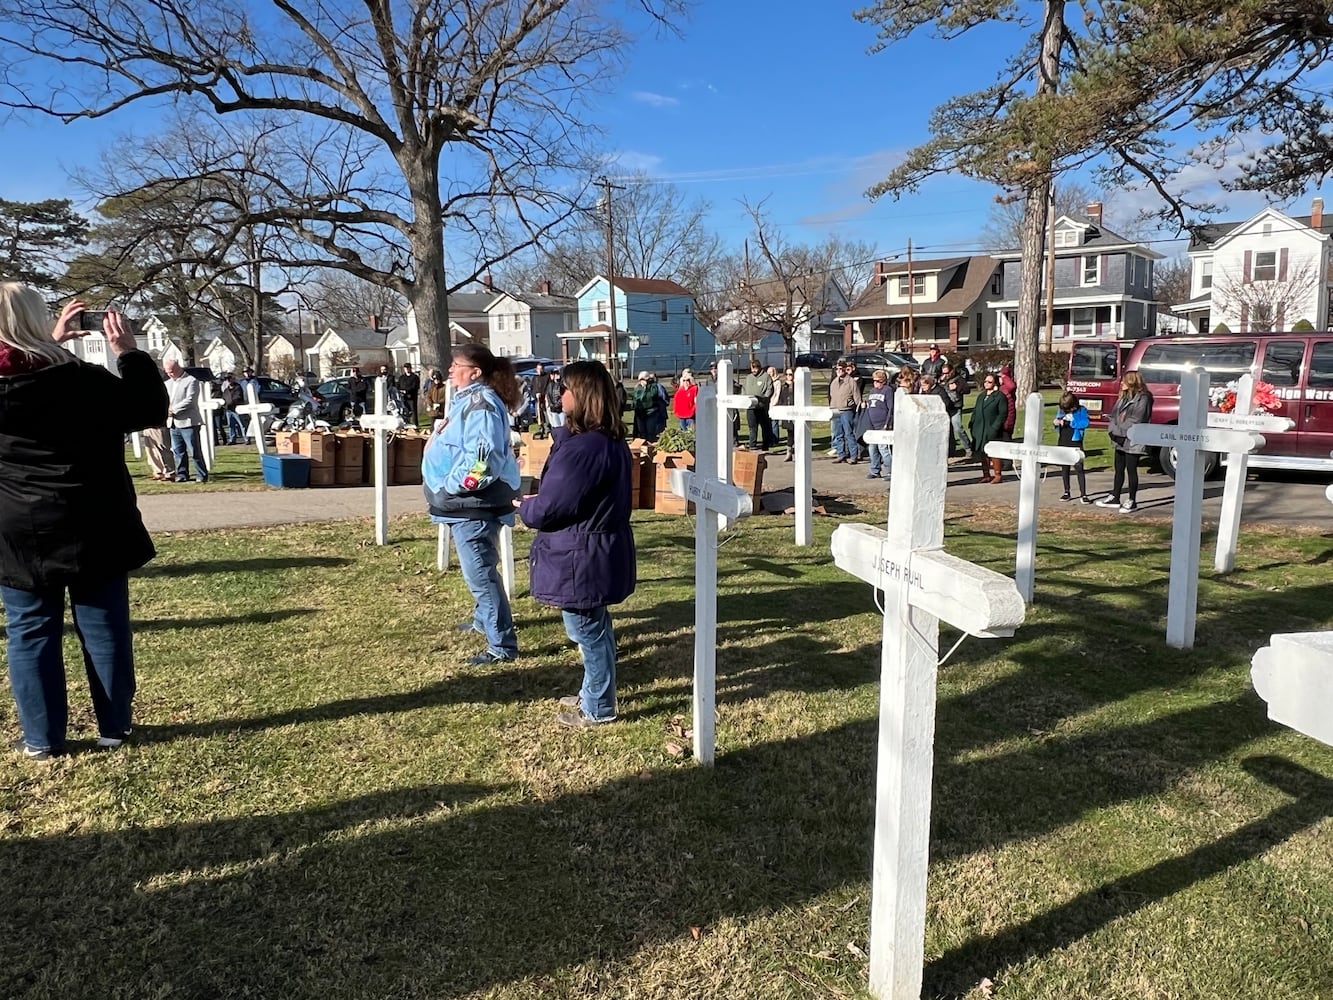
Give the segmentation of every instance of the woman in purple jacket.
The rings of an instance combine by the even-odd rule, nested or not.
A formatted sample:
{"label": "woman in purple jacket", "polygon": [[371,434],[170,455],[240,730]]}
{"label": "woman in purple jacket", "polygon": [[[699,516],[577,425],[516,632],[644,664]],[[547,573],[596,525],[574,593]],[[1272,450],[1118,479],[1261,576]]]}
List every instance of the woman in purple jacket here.
{"label": "woman in purple jacket", "polygon": [[568,637],[579,646],[584,665],[584,680],[579,694],[562,698],[557,722],[573,728],[588,728],[617,719],[615,638],[608,606],[622,601],[635,591],[636,555],[630,524],[632,468],[614,382],[600,361],[578,361],[562,369],[564,426],[552,429],[553,446],[541,475],[540,493],[515,501],[524,522],[539,532],[530,549],[530,590],[536,601],[560,608]]}

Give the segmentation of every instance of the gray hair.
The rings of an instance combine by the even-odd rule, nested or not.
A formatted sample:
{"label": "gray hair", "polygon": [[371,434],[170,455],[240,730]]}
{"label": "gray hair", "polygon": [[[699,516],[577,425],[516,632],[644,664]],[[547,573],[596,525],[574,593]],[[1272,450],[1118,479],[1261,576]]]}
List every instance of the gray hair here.
{"label": "gray hair", "polygon": [[46,303],[37,290],[16,282],[0,283],[0,342],[31,357],[40,357],[53,364],[67,363],[76,360],[73,354],[63,348],[52,339],[52,320]]}

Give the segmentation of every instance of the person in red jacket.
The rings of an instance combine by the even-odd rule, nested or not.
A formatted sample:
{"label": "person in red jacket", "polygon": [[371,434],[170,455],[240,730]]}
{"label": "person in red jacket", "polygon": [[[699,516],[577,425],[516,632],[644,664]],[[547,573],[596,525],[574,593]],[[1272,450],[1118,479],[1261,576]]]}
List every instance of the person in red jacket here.
{"label": "person in red jacket", "polygon": [[682,371],[677,389],[672,399],[672,411],[677,418],[682,430],[688,430],[694,425],[696,412],[696,403],[699,387],[690,369],[686,368]]}

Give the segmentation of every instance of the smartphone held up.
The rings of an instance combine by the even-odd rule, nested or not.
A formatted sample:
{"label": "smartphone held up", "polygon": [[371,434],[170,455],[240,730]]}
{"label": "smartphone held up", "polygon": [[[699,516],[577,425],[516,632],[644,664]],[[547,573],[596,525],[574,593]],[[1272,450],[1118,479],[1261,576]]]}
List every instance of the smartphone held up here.
{"label": "smartphone held up", "polygon": [[94,310],[84,309],[78,315],[78,329],[82,331],[92,331],[101,332],[106,314],[106,310]]}

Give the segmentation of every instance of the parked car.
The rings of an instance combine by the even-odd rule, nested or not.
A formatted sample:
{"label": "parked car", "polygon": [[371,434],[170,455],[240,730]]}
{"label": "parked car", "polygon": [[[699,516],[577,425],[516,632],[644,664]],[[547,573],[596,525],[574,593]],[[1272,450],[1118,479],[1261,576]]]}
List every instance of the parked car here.
{"label": "parked car", "polygon": [[522,356],[509,359],[519,377],[529,379],[535,375],[536,366],[541,363],[547,371],[563,367],[563,363],[552,359],[533,356]]}
{"label": "parked car", "polygon": [[350,378],[345,375],[324,381],[313,387],[311,391],[316,401],[316,419],[323,420],[336,425],[350,422],[354,414],[351,402],[351,395],[348,385]]}
{"label": "parked car", "polygon": [[885,352],[857,349],[848,352],[842,356],[855,363],[855,370],[858,377],[869,378],[876,369],[884,369],[891,378],[901,369],[905,367],[916,371],[919,367],[918,362],[909,355],[892,352]]}
{"label": "parked car", "polygon": [[828,357],[822,354],[812,353],[796,355],[794,363],[795,367],[807,367],[813,369],[831,369],[832,363]]}

